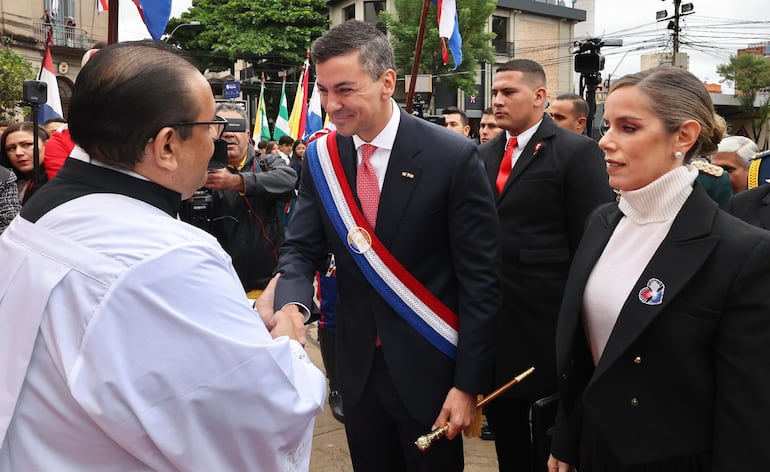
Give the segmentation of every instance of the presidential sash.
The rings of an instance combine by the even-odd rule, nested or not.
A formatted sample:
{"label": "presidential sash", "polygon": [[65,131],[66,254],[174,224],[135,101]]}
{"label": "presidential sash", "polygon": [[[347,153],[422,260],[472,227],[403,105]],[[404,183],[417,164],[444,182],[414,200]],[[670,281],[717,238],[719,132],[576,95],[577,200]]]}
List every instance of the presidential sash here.
{"label": "presidential sash", "polygon": [[341,240],[346,243],[351,255],[368,281],[395,311],[414,329],[435,347],[448,356],[454,358],[457,344],[459,321],[458,316],[445,305],[401,265],[377,237],[366,221],[356,202],[341,163],[337,147],[336,131],[309,143],[306,157],[309,170],[323,206]]}

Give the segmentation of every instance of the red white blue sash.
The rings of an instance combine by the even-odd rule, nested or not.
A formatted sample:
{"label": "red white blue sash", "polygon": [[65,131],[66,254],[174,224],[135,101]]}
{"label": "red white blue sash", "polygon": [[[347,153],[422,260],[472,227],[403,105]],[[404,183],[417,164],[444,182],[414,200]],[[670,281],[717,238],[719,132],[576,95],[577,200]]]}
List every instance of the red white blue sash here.
{"label": "red white blue sash", "polygon": [[347,241],[347,246],[351,255],[368,281],[399,315],[434,346],[449,357],[454,358],[457,344],[459,320],[455,314],[402,266],[376,236],[357,205],[341,163],[337,147],[335,131],[310,143],[306,156],[308,167],[322,203],[336,231],[343,242]]}

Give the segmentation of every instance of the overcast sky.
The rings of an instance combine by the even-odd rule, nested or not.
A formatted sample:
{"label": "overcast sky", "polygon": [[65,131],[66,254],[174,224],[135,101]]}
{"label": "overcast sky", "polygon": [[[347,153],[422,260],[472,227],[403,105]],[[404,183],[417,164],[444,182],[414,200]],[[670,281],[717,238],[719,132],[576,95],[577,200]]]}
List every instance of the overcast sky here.
{"label": "overcast sky", "polygon": [[[690,71],[701,79],[715,83],[721,80],[715,69],[718,64],[727,63],[730,55],[749,44],[770,40],[770,11],[767,0],[683,0],[683,3],[692,3],[694,13],[680,18],[681,38],[680,52],[687,52],[690,57]],[[618,76],[640,70],[640,55],[663,50],[666,43],[671,51],[671,31],[667,29],[668,21],[656,22],[656,11],[667,10],[669,16],[673,14],[673,0],[596,0],[596,33],[607,38],[624,38],[624,47],[604,48],[603,53],[606,58],[604,77],[610,74]]]}
{"label": "overcast sky", "polygon": [[[770,40],[770,10],[767,6],[767,0],[683,0],[683,4],[692,1],[694,14],[682,17],[681,24],[682,31],[680,51],[690,54],[690,70],[703,81],[718,82],[720,78],[715,70],[716,65],[727,62],[737,49],[745,47],[752,43]],[[621,38],[625,41],[623,47],[605,47],[602,52],[607,58],[603,78],[611,74],[615,77],[639,70],[641,54],[663,51],[666,44],[671,51],[671,36],[666,22],[655,22],[655,13],[662,9],[673,15],[673,0],[595,0],[596,10],[595,33],[606,38]],[[120,0],[120,41],[149,37],[132,2],[128,0]],[[191,6],[193,0],[172,0],[172,17],[177,17]]]}

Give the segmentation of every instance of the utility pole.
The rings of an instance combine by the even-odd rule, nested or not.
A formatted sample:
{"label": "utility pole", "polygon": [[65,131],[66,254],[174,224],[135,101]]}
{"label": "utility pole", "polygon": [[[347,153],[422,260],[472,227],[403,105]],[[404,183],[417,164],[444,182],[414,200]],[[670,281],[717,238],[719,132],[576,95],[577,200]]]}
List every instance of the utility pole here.
{"label": "utility pole", "polygon": [[674,0],[674,17],[673,40],[673,53],[672,64],[675,68],[677,65],[677,56],[679,52],[679,33],[680,29],[679,25],[680,15],[680,10],[681,0]]}
{"label": "utility pole", "polygon": [[672,66],[679,66],[678,61],[678,55],[680,48],[680,21],[681,17],[694,13],[694,8],[692,3],[688,3],[682,4],[682,0],[673,0],[674,6],[674,12],[672,16],[668,16],[668,12],[665,10],[656,11],[656,19],[658,22],[665,21],[669,21],[667,29],[672,30],[672,41],[673,45],[672,62]]}

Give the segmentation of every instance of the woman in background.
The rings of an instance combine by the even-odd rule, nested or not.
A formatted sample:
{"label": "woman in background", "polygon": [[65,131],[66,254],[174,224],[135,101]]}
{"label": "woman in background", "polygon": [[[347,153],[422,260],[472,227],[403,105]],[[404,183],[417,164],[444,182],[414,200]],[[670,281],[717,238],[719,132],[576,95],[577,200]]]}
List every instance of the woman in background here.
{"label": "woman in background", "polygon": [[687,164],[694,156],[712,154],[725,131],[723,121],[716,119],[709,93],[696,77],[681,68],[661,67],[623,77],[613,85],[606,100],[604,118],[607,131],[601,140],[611,186],[619,191],[619,202],[599,207],[590,218],[570,271],[557,326],[556,349],[561,399],[548,471],[623,472],[767,470],[770,459],[766,438],[770,415],[770,379],[766,374],[770,353],[770,298],[765,293],[770,284],[770,235],[723,213],[695,181],[699,172]]}
{"label": "woman in background", "polygon": [[45,144],[48,139],[49,135],[42,127],[38,127],[39,168],[38,183],[33,182],[34,156],[34,125],[30,122],[20,122],[9,125],[0,137],[0,165],[13,170],[17,178],[18,198],[23,206],[40,186],[48,181],[44,166],[44,158]]}

